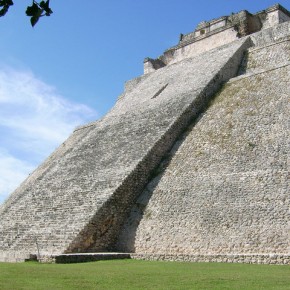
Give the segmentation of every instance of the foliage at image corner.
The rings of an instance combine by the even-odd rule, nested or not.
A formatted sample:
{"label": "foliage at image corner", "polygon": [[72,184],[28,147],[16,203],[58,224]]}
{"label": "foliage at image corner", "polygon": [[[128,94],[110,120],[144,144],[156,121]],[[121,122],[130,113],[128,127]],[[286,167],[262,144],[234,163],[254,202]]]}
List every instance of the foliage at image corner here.
{"label": "foliage at image corner", "polygon": [[[38,3],[37,1],[33,0],[31,6],[27,6],[26,13],[27,16],[30,17],[30,21],[33,28],[40,18],[41,17],[46,16],[50,16],[53,12],[50,7],[49,4],[49,0],[45,1],[42,1]],[[0,0],[0,17],[5,16],[9,9],[14,4],[12,0]]]}

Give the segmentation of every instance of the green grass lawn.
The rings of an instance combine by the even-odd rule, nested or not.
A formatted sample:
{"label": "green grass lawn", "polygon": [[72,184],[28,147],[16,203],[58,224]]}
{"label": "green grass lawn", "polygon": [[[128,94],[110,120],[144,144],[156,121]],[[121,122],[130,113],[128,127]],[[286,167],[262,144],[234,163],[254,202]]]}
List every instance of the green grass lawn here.
{"label": "green grass lawn", "polygon": [[260,265],[234,264],[212,263],[188,263],[166,262],[155,262],[131,260],[113,260],[79,264],[40,264],[35,262],[23,263],[0,263],[0,289],[86,289],[180,289],[286,289],[290,289],[290,266]]}

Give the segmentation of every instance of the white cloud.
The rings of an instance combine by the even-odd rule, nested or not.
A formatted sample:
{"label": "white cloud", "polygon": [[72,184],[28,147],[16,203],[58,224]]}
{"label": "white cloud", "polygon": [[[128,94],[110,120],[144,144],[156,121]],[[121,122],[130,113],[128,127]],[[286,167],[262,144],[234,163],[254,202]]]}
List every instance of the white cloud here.
{"label": "white cloud", "polygon": [[28,163],[23,160],[18,159],[8,154],[8,152],[2,151],[0,154],[0,165],[1,163],[0,170],[0,203],[7,196],[26,178],[28,174],[34,170],[34,166]]}
{"label": "white cloud", "polygon": [[19,71],[8,68],[2,68],[0,71],[0,172],[0,203],[6,198],[8,193],[15,189],[24,178],[46,157],[62,142],[63,142],[77,125],[96,119],[96,112],[84,105],[69,101],[57,93],[56,89],[38,79],[29,71]]}

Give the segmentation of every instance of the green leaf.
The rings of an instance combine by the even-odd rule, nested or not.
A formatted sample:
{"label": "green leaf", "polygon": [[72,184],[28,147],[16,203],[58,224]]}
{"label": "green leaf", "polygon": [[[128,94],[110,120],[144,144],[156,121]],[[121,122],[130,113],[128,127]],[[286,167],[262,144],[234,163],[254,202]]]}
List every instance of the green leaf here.
{"label": "green leaf", "polygon": [[39,16],[32,16],[30,20],[30,21],[33,28],[38,21],[39,19]]}
{"label": "green leaf", "polygon": [[6,6],[4,6],[0,11],[0,17],[4,16],[8,11],[8,7]]}
{"label": "green leaf", "polygon": [[1,0],[0,2],[0,6],[12,6],[13,5],[13,1],[11,0]]}
{"label": "green leaf", "polygon": [[27,7],[26,14],[26,15],[31,17],[30,21],[33,28],[38,21],[41,16],[43,16],[43,13],[44,9],[42,8],[40,8],[39,4],[38,4],[35,2],[34,1],[32,5]]}
{"label": "green leaf", "polygon": [[[50,16],[53,12],[49,6],[49,0],[45,1],[41,1],[39,4],[36,0],[32,0],[32,2],[31,6],[27,6],[26,13],[26,15],[30,17],[30,21],[33,28],[38,21],[40,17],[45,16]],[[0,0],[0,17],[4,16],[8,11],[10,7],[10,6],[14,5],[13,0]]]}
{"label": "green leaf", "polygon": [[46,17],[47,16],[51,16],[49,15],[53,13],[54,12],[50,9],[49,4],[49,0],[45,1],[47,2],[43,1],[41,1],[39,5],[45,12]]}
{"label": "green leaf", "polygon": [[40,9],[36,3],[33,3],[32,6],[28,6],[26,11],[26,15],[29,16],[33,17],[34,16],[41,14],[42,10],[43,9]]}
{"label": "green leaf", "polygon": [[0,3],[0,7],[3,7],[0,10],[0,17],[4,16],[8,11],[10,6],[14,5],[13,4],[13,1],[11,0],[1,0]]}
{"label": "green leaf", "polygon": [[40,7],[44,9],[49,8],[49,3],[47,3],[48,1],[47,2],[43,1],[42,0],[39,4]]}

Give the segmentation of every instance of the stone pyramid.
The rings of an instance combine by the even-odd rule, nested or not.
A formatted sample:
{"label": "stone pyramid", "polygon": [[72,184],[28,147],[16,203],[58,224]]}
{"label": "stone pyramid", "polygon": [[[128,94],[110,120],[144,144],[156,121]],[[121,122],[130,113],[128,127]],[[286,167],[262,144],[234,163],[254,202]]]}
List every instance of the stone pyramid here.
{"label": "stone pyramid", "polygon": [[290,120],[290,12],[278,4],[253,15],[245,10],[235,14],[200,23],[194,32],[180,36],[179,44],[165,51],[158,59],[145,58],[144,63],[144,75],[127,82],[124,91],[110,112],[98,121],[76,128],[72,135],[41,165],[28,177],[0,208],[0,261],[23,261],[33,254],[43,261],[62,253],[129,252],[133,258],[146,259],[190,261],[211,261],[290,264],[290,200],[289,183]]}

